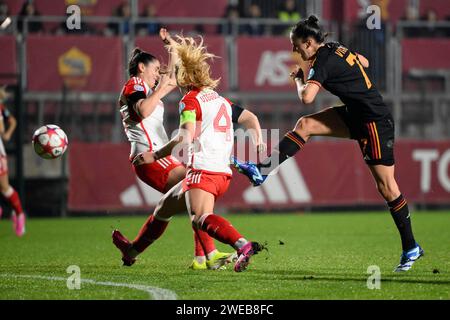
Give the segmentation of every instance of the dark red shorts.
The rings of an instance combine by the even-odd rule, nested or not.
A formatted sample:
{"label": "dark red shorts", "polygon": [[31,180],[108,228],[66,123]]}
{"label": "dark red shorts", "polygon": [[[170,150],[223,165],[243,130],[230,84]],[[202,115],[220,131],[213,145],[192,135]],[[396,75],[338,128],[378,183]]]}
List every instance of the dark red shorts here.
{"label": "dark red shorts", "polygon": [[145,164],[137,166],[132,165],[133,169],[138,177],[144,182],[148,185],[160,192],[163,193],[167,192],[166,187],[170,171],[179,166],[182,166],[182,163],[172,156],[169,156],[158,160],[150,164]]}
{"label": "dark red shorts", "polygon": [[200,189],[213,194],[216,198],[224,194],[227,190],[231,181],[231,176],[223,173],[213,173],[200,170],[194,170],[190,169],[187,174],[185,179],[183,181],[183,192],[193,189]]}

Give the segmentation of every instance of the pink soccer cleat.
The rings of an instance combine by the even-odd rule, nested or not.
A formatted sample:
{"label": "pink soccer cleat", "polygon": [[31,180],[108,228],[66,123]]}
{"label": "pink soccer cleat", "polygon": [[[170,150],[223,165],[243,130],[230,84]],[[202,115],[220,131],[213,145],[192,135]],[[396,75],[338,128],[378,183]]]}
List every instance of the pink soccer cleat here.
{"label": "pink soccer cleat", "polygon": [[251,256],[255,255],[263,249],[262,245],[256,242],[249,242],[246,244],[240,249],[237,252],[238,257],[234,267],[234,271],[236,272],[240,272],[245,271],[250,261]]}
{"label": "pink soccer cleat", "polygon": [[12,216],[13,228],[15,232],[18,237],[22,237],[25,233],[25,222],[26,218],[24,213],[22,213],[18,215],[14,212],[13,211]]}
{"label": "pink soccer cleat", "polygon": [[113,230],[112,237],[114,245],[121,251],[123,264],[125,266],[130,266],[134,264],[135,263],[136,259],[131,257],[129,254],[130,248],[131,250],[132,245],[128,239],[124,236],[117,230]]}

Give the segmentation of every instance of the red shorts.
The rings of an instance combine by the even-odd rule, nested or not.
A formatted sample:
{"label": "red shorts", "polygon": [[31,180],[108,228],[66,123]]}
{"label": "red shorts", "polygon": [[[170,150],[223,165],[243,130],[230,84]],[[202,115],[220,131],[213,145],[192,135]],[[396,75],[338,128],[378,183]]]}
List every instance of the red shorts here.
{"label": "red shorts", "polygon": [[8,173],[8,169],[7,156],[0,155],[0,176],[2,176]]}
{"label": "red shorts", "polygon": [[183,192],[193,189],[201,189],[214,195],[216,198],[224,194],[227,190],[231,181],[231,176],[223,173],[213,173],[200,170],[192,170],[192,169],[188,171],[185,179],[183,181]]}
{"label": "red shorts", "polygon": [[170,171],[177,167],[182,165],[177,159],[171,156],[169,156],[158,160],[150,164],[145,164],[137,166],[132,165],[133,169],[138,177],[144,182],[148,185],[160,192],[163,193],[167,192],[166,187]]}

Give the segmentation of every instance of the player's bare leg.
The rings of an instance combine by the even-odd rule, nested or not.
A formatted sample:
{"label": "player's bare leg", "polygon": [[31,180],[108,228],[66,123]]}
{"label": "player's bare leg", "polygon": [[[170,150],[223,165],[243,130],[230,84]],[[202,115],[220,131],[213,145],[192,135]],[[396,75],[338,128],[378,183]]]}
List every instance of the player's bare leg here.
{"label": "player's bare leg", "polygon": [[305,143],[313,136],[328,136],[342,138],[350,138],[350,133],[346,125],[342,120],[334,108],[328,108],[324,110],[310,115],[301,117],[297,122],[293,130],[287,133],[276,148],[273,154],[267,159],[261,163],[260,167],[263,168],[268,164],[277,163],[272,161],[273,157],[277,157],[280,165],[286,160],[294,155],[303,148]]}
{"label": "player's bare leg", "polygon": [[250,242],[241,235],[231,224],[231,223],[222,217],[214,214],[214,209],[215,199],[214,195],[201,189],[191,189],[185,194],[187,208],[193,222],[200,229],[207,232],[212,237],[221,242],[229,245],[236,249],[238,257],[234,269],[238,272],[245,270],[249,262],[251,256],[258,253],[261,249],[261,246],[255,242]]}
{"label": "player's bare leg", "polygon": [[401,237],[403,254],[402,254],[400,263],[394,271],[406,271],[410,269],[413,263],[423,255],[423,250],[416,242],[413,235],[410,214],[407,202],[401,193],[395,178],[395,166],[375,165],[371,165],[369,168],[376,182],[377,188],[379,192],[386,201]]}
{"label": "player's bare leg", "polygon": [[174,168],[169,172],[169,173],[167,181],[166,191],[168,191],[185,178],[186,174],[186,168],[183,166],[178,166]]}
{"label": "player's bare leg", "polygon": [[234,164],[238,170],[246,175],[255,186],[262,184],[268,175],[285,161],[293,156],[302,149],[311,136],[327,136],[341,138],[350,138],[350,133],[348,128],[335,109],[331,107],[316,113],[302,117],[298,120],[293,130],[286,134],[275,149],[270,156],[257,165],[248,162],[244,164],[237,159],[233,159]]}
{"label": "player's bare leg", "polygon": [[17,236],[23,236],[25,233],[25,216],[19,196],[17,192],[9,183],[9,179],[7,174],[5,174],[0,176],[0,190],[2,194],[13,209],[12,217],[13,224],[13,228]]}
{"label": "player's bare leg", "polygon": [[[206,232],[197,228],[195,224],[192,224],[194,243],[194,259],[189,268],[196,270],[215,269],[221,268],[223,264],[218,261],[220,259],[230,259],[225,262],[230,262],[231,260],[232,253],[225,253],[217,251],[213,238],[209,236]],[[168,177],[167,188],[169,190],[186,176],[186,169],[182,166],[178,166],[171,170]]]}
{"label": "player's bare leg", "polygon": [[331,107],[322,111],[309,115],[301,117],[297,122],[293,130],[302,137],[305,142],[307,142],[311,136],[328,136],[340,138],[350,138],[350,133],[347,126],[342,120],[339,115],[333,107]]}
{"label": "player's bare leg", "polygon": [[177,184],[165,194],[156,207],[154,212],[143,225],[138,235],[132,243],[117,230],[114,230],[113,235],[113,242],[121,252],[124,265],[131,266],[136,261],[136,257],[163,234],[172,216],[186,211],[186,206],[183,195],[182,181]]}

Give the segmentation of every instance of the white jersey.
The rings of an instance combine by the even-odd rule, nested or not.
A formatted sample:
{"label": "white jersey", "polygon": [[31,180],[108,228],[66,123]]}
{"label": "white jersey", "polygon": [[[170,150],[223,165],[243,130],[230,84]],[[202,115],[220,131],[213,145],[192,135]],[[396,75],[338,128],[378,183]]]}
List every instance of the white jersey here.
{"label": "white jersey", "polygon": [[5,148],[1,137],[0,139],[0,157],[4,157],[8,156],[6,154]]}
{"label": "white jersey", "polygon": [[[2,104],[0,102],[0,121],[5,121],[5,118],[8,118],[9,114],[10,114],[8,109]],[[7,157],[6,152],[1,136],[0,139],[0,157]]]}
{"label": "white jersey", "polygon": [[184,96],[180,103],[180,114],[184,111],[194,111],[196,116],[196,133],[191,149],[190,147],[188,168],[196,170],[201,170],[213,173],[221,173],[231,175],[230,162],[230,157],[233,147],[233,128],[231,103],[213,90],[208,89],[202,90],[192,90]]}
{"label": "white jersey", "polygon": [[126,135],[131,144],[130,160],[138,153],[147,151],[156,150],[160,148],[169,141],[167,134],[163,125],[164,109],[164,103],[160,101],[150,116],[143,119],[135,105],[138,100],[144,99],[153,92],[142,79],[137,77],[132,77],[125,85],[122,91],[120,99],[120,112],[122,117],[122,121]]}

